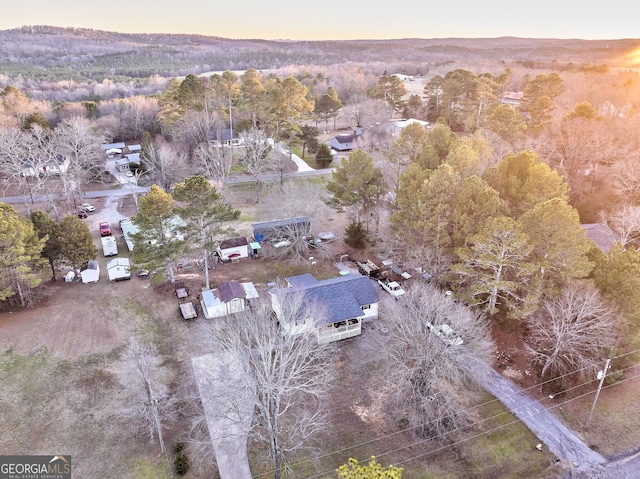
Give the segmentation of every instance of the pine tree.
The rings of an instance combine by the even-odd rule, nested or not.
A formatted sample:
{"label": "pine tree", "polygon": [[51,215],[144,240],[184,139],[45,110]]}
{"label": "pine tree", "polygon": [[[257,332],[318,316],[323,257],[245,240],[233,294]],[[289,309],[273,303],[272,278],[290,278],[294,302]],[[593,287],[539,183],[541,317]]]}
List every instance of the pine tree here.
{"label": "pine tree", "polygon": [[23,218],[8,204],[0,203],[0,270],[2,274],[0,282],[0,301],[5,301],[17,294],[23,307],[32,305],[33,301],[30,291],[41,283],[41,279],[38,273],[43,261],[40,254],[45,244],[45,239],[39,239],[30,221]]}

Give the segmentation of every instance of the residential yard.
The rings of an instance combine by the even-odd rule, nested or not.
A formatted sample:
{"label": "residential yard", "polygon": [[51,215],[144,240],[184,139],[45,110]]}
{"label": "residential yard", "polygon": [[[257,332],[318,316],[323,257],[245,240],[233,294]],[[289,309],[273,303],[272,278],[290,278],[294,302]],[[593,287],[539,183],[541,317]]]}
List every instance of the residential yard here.
{"label": "residential yard", "polygon": [[[35,309],[24,311],[3,311],[0,315],[0,409],[4,425],[0,431],[0,454],[70,454],[73,458],[74,477],[89,479],[111,477],[138,479],[171,477],[157,443],[150,443],[148,431],[131,410],[145,399],[142,387],[123,354],[131,338],[155,345],[158,351],[153,374],[181,400],[181,413],[164,435],[169,451],[177,439],[188,437],[190,419],[196,412],[197,396],[193,387],[189,358],[201,353],[198,324],[203,318],[190,322],[181,320],[172,284],[151,285],[149,281],[136,278],[118,284],[105,281],[94,284],[48,282],[44,289],[46,297]],[[342,372],[331,403],[332,425],[323,435],[315,449],[301,451],[291,477],[307,477],[323,473],[325,478],[351,456],[363,461],[375,454],[381,463],[401,465],[405,470],[402,478],[559,478],[559,467],[549,452],[536,450],[537,439],[492,398],[485,395],[478,406],[478,415],[486,420],[464,433],[464,439],[452,444],[445,441],[423,441],[386,419],[384,390],[380,386],[375,351],[383,347],[387,334],[383,310],[381,320],[365,326],[363,335],[341,342],[336,359]],[[634,380],[602,391],[591,427],[584,437],[603,454],[623,453],[640,443],[640,396]],[[326,254],[315,254],[315,263],[305,261],[291,265],[267,258],[247,259],[233,264],[219,265],[209,273],[212,283],[219,284],[227,280],[252,281],[261,292],[269,281],[308,271],[320,278],[336,276],[335,260],[350,250],[339,240],[330,244]],[[515,336],[502,335],[496,363],[522,373],[514,378],[525,386],[535,384],[536,378],[523,373],[528,366]],[[234,188],[227,192],[228,199],[243,212],[236,228],[241,235],[260,217],[262,205],[256,205],[251,188]],[[108,202],[94,201],[97,211],[89,219],[97,240],[97,223],[106,219],[117,227],[117,219],[135,214],[131,200]],[[594,395],[590,395],[557,408],[570,426],[579,432]],[[194,293],[204,284],[204,273],[195,267],[177,275]],[[336,231],[340,237],[348,220],[337,212],[327,216],[321,230]],[[196,479],[218,477],[214,466],[210,463],[195,468],[184,477]],[[255,450],[251,457],[253,475],[267,474]],[[531,392],[542,397],[543,393],[534,387]]]}

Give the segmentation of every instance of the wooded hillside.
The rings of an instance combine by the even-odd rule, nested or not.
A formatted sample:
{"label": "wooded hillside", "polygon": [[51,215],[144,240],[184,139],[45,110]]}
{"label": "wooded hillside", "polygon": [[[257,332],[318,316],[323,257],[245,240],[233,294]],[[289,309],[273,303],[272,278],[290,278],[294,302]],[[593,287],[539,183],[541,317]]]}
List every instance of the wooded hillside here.
{"label": "wooded hillside", "polygon": [[212,36],[167,34],[137,34],[45,26],[27,26],[0,32],[0,73],[12,79],[19,75],[27,79],[52,81],[69,80],[118,80],[144,78],[154,75],[171,76],[215,70],[274,69],[289,65],[329,65],[345,63],[365,63],[393,70],[403,70],[410,74],[426,73],[427,67],[445,64],[462,66],[481,65],[498,61],[538,68],[551,67],[562,69],[606,64],[610,67],[628,66],[628,55],[640,45],[640,40],[626,39],[617,40],[535,39],[508,37],[479,39],[467,38],[319,41],[272,41],[256,39],[235,40]]}

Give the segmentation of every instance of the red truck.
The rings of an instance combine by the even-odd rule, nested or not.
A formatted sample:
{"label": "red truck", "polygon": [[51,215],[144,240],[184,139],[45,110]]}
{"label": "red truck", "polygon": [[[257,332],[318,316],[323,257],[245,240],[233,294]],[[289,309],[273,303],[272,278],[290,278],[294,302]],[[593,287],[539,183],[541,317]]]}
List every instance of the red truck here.
{"label": "red truck", "polygon": [[100,235],[103,236],[110,236],[111,234],[110,224],[107,222],[101,222],[100,225]]}

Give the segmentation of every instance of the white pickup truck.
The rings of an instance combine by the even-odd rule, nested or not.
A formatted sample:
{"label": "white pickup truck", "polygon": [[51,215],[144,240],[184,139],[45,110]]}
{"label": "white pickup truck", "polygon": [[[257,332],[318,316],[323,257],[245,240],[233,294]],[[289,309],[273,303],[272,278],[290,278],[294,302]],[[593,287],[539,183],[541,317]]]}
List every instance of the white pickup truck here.
{"label": "white pickup truck", "polygon": [[381,287],[383,289],[396,298],[396,299],[401,296],[405,294],[405,292],[401,285],[395,281],[392,281],[387,278],[378,279],[378,283]]}

